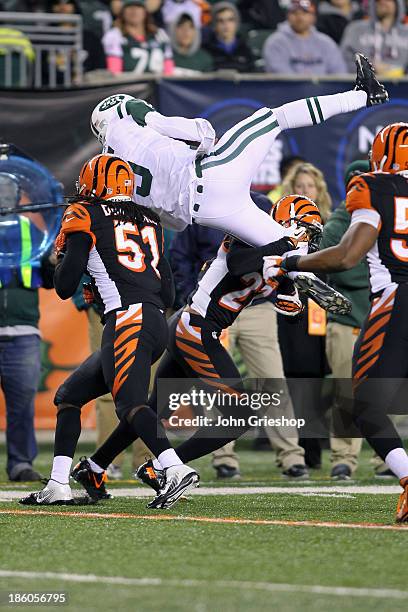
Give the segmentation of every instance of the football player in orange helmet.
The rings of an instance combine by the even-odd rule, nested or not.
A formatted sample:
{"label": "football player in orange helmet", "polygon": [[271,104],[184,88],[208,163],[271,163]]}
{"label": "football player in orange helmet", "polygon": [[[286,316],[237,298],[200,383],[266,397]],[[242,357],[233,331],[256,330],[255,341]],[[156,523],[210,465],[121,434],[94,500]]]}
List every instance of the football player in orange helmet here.
{"label": "football player in orange helmet", "polygon": [[392,173],[408,172],[408,123],[399,122],[387,125],[375,136],[370,154],[371,171],[376,171]]}
{"label": "football player in orange helmet", "polygon": [[116,201],[125,200],[132,200],[134,185],[134,174],[130,166],[127,162],[116,156],[109,154],[99,154],[84,163],[80,172],[78,180],[76,184],[77,190],[77,195],[82,196]]}
{"label": "football player in orange helmet", "polygon": [[[173,281],[169,264],[164,256],[163,230],[158,216],[151,210],[132,201],[134,182],[131,166],[114,155],[98,155],[85,163],[80,173],[77,187],[78,194],[67,208],[62,220],[60,236],[66,240],[65,252],[56,267],[53,284],[60,298],[67,299],[73,296],[85,272],[89,273],[94,296],[103,313],[104,327],[100,351],[94,352],[58,389],[54,401],[57,411],[53,466],[50,478],[45,488],[20,500],[25,505],[74,504],[69,480],[72,461],[81,430],[80,414],[83,405],[109,391],[112,395],[121,427],[135,438],[140,437],[159,461],[165,476],[155,498],[149,503],[152,508],[171,507],[183,493],[197,485],[199,477],[196,471],[183,463],[171,445],[156,414],[148,404],[148,395],[151,366],[163,353],[167,343],[167,324],[164,312],[174,301]],[[90,497],[97,500],[110,497],[105,488],[105,471],[84,458],[75,466],[72,476],[85,487]]]}
{"label": "football player in orange helmet", "polygon": [[299,230],[304,229],[304,238],[300,237],[299,242],[308,242],[308,252],[314,252],[318,250],[323,227],[321,215],[317,205],[309,198],[305,196],[297,194],[291,195],[283,196],[275,205],[271,211],[272,218],[285,227],[293,227]]}
{"label": "football player in orange helmet", "polygon": [[393,414],[398,404],[396,400],[405,388],[404,381],[408,378],[407,321],[406,313],[408,308],[408,246],[407,242],[408,218],[408,123],[395,123],[385,127],[375,136],[371,154],[372,171],[352,178],[348,185],[346,207],[351,216],[351,223],[339,244],[306,256],[289,256],[280,262],[269,261],[267,275],[272,280],[281,274],[296,271],[319,272],[336,272],[352,268],[366,255],[369,267],[372,304],[355,346],[353,361],[354,408],[353,415],[355,423],[375,451],[399,479],[403,490],[398,501],[396,519],[398,523],[408,523],[408,457],[401,439],[388,414]]}

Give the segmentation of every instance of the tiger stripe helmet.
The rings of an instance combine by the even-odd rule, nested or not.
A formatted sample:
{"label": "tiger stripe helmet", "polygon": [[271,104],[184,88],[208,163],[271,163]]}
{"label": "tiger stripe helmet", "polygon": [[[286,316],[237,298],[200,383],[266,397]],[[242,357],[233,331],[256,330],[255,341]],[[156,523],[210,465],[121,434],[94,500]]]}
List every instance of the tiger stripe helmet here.
{"label": "tiger stripe helmet", "polygon": [[408,171],[408,123],[404,123],[400,122],[387,125],[377,133],[374,139],[370,155],[371,170],[392,173],[396,173],[404,171]]}
{"label": "tiger stripe helmet", "polygon": [[134,175],[130,166],[127,162],[116,156],[109,154],[99,154],[83,164],[77,183],[77,194],[81,196],[93,197],[105,200],[131,200],[134,188]]}
{"label": "tiger stripe helmet", "polygon": [[322,233],[322,220],[320,212],[317,205],[309,198],[305,196],[297,194],[290,194],[282,197],[272,208],[271,213],[273,219],[281,225],[287,228],[294,227],[305,227],[307,230],[309,245],[309,251],[318,250],[318,245],[320,241]]}

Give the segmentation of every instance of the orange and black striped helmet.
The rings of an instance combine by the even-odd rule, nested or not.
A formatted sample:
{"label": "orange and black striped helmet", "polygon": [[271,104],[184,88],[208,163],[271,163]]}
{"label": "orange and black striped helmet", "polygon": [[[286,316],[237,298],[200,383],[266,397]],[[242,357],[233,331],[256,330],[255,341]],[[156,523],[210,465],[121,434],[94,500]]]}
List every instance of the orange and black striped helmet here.
{"label": "orange and black striped helmet", "polygon": [[305,196],[297,194],[284,196],[272,207],[271,214],[273,219],[283,226],[288,228],[292,226],[301,226],[307,229],[309,245],[309,253],[318,249],[318,245],[322,234],[322,221],[319,209],[316,204],[312,200]]}
{"label": "orange and black striped helmet", "polygon": [[370,155],[371,170],[392,173],[396,173],[404,171],[408,171],[408,123],[400,123],[388,124],[377,133],[374,139]]}
{"label": "orange and black striped helmet", "polygon": [[109,154],[100,154],[85,162],[81,170],[77,184],[77,195],[99,198],[106,200],[131,200],[134,188],[134,175],[130,166],[127,162],[116,156]]}

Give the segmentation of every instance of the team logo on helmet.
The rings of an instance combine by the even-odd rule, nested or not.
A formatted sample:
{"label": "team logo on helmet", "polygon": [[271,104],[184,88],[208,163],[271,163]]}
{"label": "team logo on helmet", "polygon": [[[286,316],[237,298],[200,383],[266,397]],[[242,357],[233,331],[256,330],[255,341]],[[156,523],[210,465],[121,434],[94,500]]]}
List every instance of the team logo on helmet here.
{"label": "team logo on helmet", "polygon": [[85,162],[80,172],[79,178],[77,182],[77,191],[78,195],[97,198],[107,200],[131,200],[134,187],[134,175],[130,166],[127,162],[116,156],[108,154],[100,154]]}
{"label": "team logo on helmet", "polygon": [[109,110],[109,109],[122,103],[127,96],[124,94],[118,94],[109,97],[103,100],[99,107],[99,111],[104,111]]}
{"label": "team logo on helmet", "polygon": [[370,155],[371,170],[376,171],[395,173],[408,171],[408,123],[401,123],[389,124],[377,133],[374,139]]}

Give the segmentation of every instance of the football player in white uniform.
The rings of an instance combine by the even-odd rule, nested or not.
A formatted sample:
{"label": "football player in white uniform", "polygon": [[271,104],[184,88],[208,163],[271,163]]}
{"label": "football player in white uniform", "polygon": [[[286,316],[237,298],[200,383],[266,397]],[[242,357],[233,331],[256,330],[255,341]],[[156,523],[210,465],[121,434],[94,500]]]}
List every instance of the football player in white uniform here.
{"label": "football player in white uniform", "polygon": [[281,131],[292,128],[315,125],[335,115],[386,102],[388,95],[383,85],[377,81],[373,68],[364,56],[356,54],[357,76],[355,89],[342,93],[299,100],[274,108],[262,108],[227,131],[217,142],[215,131],[209,121],[199,118],[165,117],[144,101],[122,94],[111,96],[98,104],[92,113],[91,122],[92,131],[104,146],[104,152],[113,153],[129,162],[137,178],[134,195],[135,202],[153,209],[161,218],[162,223],[172,229],[181,230],[193,222],[219,229],[253,246],[262,246],[289,234],[291,230],[285,230],[269,216],[255,206],[249,194],[252,178]]}

